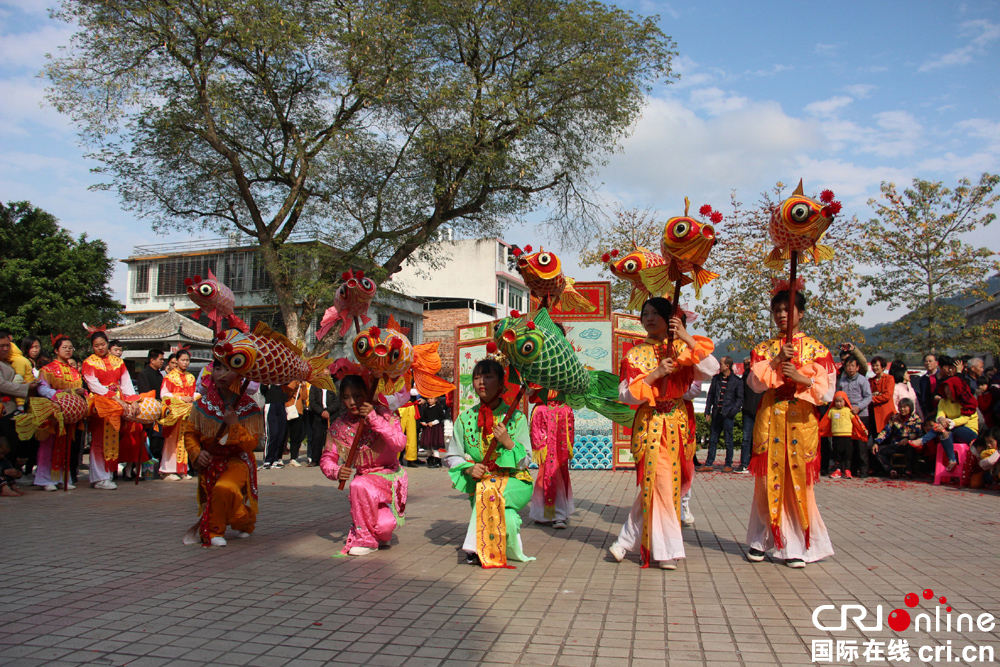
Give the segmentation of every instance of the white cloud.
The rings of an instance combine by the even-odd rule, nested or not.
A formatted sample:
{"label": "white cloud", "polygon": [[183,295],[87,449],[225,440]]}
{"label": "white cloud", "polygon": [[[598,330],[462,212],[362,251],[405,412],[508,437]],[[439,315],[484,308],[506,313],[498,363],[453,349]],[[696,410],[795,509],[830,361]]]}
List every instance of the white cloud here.
{"label": "white cloud", "polygon": [[963,22],[960,26],[960,34],[971,38],[968,44],[943,55],[928,61],[919,67],[919,71],[924,72],[946,67],[968,64],[977,58],[986,55],[989,45],[1000,38],[1000,24],[984,19]]}
{"label": "white cloud", "polygon": [[839,48],[839,44],[835,44],[817,43],[814,50],[817,55],[835,55]]}
{"label": "white cloud", "polygon": [[835,96],[826,100],[810,103],[805,107],[805,111],[811,115],[820,116],[830,116],[853,102],[853,98],[846,96]]}
{"label": "white cloud", "polygon": [[874,132],[870,141],[858,147],[863,152],[871,152],[883,157],[896,157],[913,154],[922,142],[923,128],[909,112],[903,111],[886,111],[875,115],[877,125],[879,129]]}
{"label": "white cloud", "polygon": [[924,172],[937,172],[958,177],[967,177],[971,180],[978,180],[980,173],[989,172],[993,173],[1000,170],[1000,159],[996,153],[977,152],[969,155],[958,155],[949,151],[943,155],[922,160],[918,164],[918,169]]}
{"label": "white cloud", "polygon": [[844,87],[844,89],[848,94],[857,99],[863,99],[868,97],[877,87],[870,84],[855,84]]}
{"label": "white cloud", "polygon": [[703,110],[711,115],[715,116],[745,108],[749,100],[747,98],[726,92],[716,87],[693,90],[690,95],[690,103],[694,108]]}
{"label": "white cloud", "polygon": [[672,62],[673,71],[680,75],[680,79],[668,86],[672,90],[676,90],[702,86],[728,77],[724,70],[704,67],[690,58],[682,55],[675,58]]}
{"label": "white cloud", "polygon": [[51,107],[44,105],[45,87],[40,80],[22,77],[0,80],[0,100],[4,100],[0,107],[0,136],[28,136],[33,129],[41,128],[63,132],[72,132],[72,126],[68,118],[60,114]]}
{"label": "white cloud", "polygon": [[795,156],[821,145],[822,139],[813,122],[789,117],[776,102],[748,102],[741,108],[704,120],[676,99],[651,98],[633,134],[624,144],[623,152],[613,156],[603,176],[614,196],[641,207],[675,203],[685,196],[710,196],[720,203],[732,188],[749,188],[753,191],[766,186],[771,174],[783,174],[795,161]]}
{"label": "white cloud", "polygon": [[780,64],[774,64],[771,68],[748,71],[746,74],[751,76],[764,77],[776,75],[786,71],[790,71],[795,68],[792,66]]}
{"label": "white cloud", "polygon": [[0,64],[8,67],[22,69],[29,69],[36,73],[46,62],[45,53],[55,54],[58,46],[67,45],[70,37],[75,31],[73,27],[57,23],[50,23],[33,32],[4,35],[0,43]]}
{"label": "white cloud", "polygon": [[44,15],[50,9],[55,8],[59,4],[57,0],[4,0],[0,7],[0,11],[9,11],[10,8],[14,8],[26,14],[39,15]]}

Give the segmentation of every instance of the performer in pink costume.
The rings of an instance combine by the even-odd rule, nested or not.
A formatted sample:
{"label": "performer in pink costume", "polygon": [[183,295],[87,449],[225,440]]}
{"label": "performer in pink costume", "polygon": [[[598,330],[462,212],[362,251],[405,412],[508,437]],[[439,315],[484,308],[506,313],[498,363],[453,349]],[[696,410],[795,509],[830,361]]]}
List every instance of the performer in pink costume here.
{"label": "performer in pink costume", "polygon": [[575,434],[573,410],[563,402],[552,400],[537,406],[532,413],[530,432],[532,453],[539,470],[529,506],[529,517],[537,523],[550,524],[555,528],[561,529],[566,528],[566,521],[574,510],[569,468]]}
{"label": "performer in pink costume", "polygon": [[406,448],[406,437],[401,428],[399,418],[385,406],[368,403],[368,390],[363,379],[356,375],[349,375],[342,380],[339,393],[347,413],[330,424],[327,444],[320,461],[321,470],[331,480],[348,480],[352,470],[340,462],[346,459],[356,432],[364,419],[369,426],[362,437],[355,465],[356,473],[350,484],[350,500],[353,523],[341,553],[357,556],[367,555],[377,550],[379,546],[388,546],[395,527],[403,525],[407,491],[407,474],[399,466],[399,454]]}

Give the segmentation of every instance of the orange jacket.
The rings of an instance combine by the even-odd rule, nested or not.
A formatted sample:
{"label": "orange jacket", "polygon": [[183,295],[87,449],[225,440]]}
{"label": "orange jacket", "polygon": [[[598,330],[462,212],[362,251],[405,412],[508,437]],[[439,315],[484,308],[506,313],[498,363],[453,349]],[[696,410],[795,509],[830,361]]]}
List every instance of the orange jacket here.
{"label": "orange jacket", "polygon": [[[853,426],[851,438],[854,440],[862,440],[867,441],[868,437],[868,432],[862,421],[857,415],[853,415],[852,420],[852,426]],[[819,421],[819,437],[831,437],[831,421],[828,413]],[[851,404],[845,392],[839,391],[834,394],[834,402],[838,396],[843,399],[846,407],[851,408]]]}

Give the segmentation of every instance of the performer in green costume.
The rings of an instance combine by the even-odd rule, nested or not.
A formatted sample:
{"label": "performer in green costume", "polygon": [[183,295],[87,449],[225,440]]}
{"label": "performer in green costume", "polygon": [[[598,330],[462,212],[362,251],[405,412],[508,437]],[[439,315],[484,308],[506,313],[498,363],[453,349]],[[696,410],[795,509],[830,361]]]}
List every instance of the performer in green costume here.
{"label": "performer in green costume", "polygon": [[[524,562],[534,560],[523,553],[520,537],[521,518],[518,513],[529,501],[532,493],[532,479],[527,469],[531,462],[530,439],[527,421],[521,411],[515,412],[507,427],[503,423],[508,407],[501,398],[504,388],[505,371],[500,363],[492,359],[484,359],[477,363],[473,371],[473,386],[481,404],[462,413],[456,422],[445,460],[455,488],[470,495],[472,514],[463,548],[467,555],[467,562],[487,568],[513,568],[506,563],[508,559]],[[494,438],[497,442],[494,455],[488,462],[483,459]]]}

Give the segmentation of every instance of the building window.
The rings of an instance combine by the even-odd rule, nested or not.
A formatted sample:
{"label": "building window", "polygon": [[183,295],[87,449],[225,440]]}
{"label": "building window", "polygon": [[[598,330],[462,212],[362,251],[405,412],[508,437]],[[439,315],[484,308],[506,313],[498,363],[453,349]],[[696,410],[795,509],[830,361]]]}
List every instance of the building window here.
{"label": "building window", "polygon": [[149,276],[150,272],[150,262],[138,262],[133,265],[133,276],[134,274],[133,291],[133,295],[148,295],[150,286]]}
{"label": "building window", "polygon": [[401,327],[408,332],[408,336],[413,343],[413,337],[415,333],[414,322],[406,319],[401,319],[399,322]]}
{"label": "building window", "polygon": [[254,251],[229,252],[226,256],[226,283],[234,293],[241,293],[255,291],[264,291],[271,289],[271,282],[264,268],[263,262],[258,252]]}
{"label": "building window", "polygon": [[186,286],[183,280],[196,276],[207,277],[209,269],[214,273],[217,268],[217,256],[205,256],[187,257],[181,256],[160,260],[157,284],[157,296],[165,296],[186,294]]}
{"label": "building window", "polygon": [[509,290],[509,307],[514,310],[524,311],[524,293],[512,285]]}
{"label": "building window", "polygon": [[506,282],[502,280],[497,280],[497,302],[500,306],[505,304],[505,300]]}

